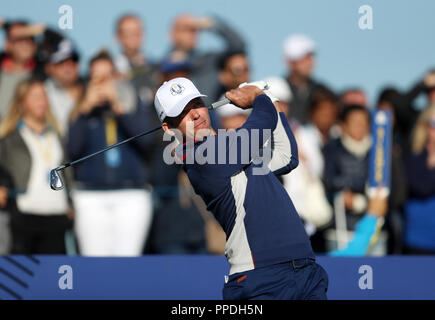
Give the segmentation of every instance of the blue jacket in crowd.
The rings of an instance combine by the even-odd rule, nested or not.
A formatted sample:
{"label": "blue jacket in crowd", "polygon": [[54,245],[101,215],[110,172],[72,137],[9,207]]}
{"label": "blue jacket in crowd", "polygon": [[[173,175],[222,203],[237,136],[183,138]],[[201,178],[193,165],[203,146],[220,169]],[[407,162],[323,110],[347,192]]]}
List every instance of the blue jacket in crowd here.
{"label": "blue jacket in crowd", "polygon": [[[152,137],[147,135],[116,148],[112,149],[107,152],[89,159],[76,165],[74,173],[78,188],[91,189],[143,188],[150,180],[150,168],[145,160],[152,142]],[[126,139],[150,128],[152,122],[144,106],[138,102],[136,111],[119,116],[115,116],[108,105],[96,107],[89,115],[81,115],[70,124],[67,148],[71,159],[74,160],[104,148],[108,145],[107,132],[109,119],[115,119],[115,127],[111,126],[116,132],[116,141],[109,142],[110,144]]]}
{"label": "blue jacket in crowd", "polygon": [[411,155],[405,161],[405,166],[407,175],[409,198],[405,205],[405,235],[404,239],[405,245],[409,248],[420,249],[435,252],[435,169],[428,168],[427,163],[427,158],[428,154],[426,150],[417,155]]}

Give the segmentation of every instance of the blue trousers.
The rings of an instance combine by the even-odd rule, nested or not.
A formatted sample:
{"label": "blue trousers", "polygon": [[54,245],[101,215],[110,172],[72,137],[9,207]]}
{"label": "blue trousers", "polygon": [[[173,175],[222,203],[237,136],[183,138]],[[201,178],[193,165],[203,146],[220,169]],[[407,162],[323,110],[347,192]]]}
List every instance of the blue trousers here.
{"label": "blue trousers", "polygon": [[236,273],[229,276],[228,281],[224,286],[223,295],[224,300],[293,300],[322,300],[327,299],[326,293],[328,286],[328,276],[325,270],[310,257],[305,259],[298,259],[261,268],[258,268],[245,272]]}

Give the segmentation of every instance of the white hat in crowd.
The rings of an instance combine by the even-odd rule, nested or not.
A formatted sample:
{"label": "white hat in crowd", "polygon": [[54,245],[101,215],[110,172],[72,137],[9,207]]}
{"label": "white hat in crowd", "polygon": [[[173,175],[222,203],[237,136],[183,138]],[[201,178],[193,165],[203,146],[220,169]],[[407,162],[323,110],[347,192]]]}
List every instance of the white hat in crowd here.
{"label": "white hat in crowd", "polygon": [[[230,103],[228,103],[216,109],[215,109],[219,117],[223,118],[230,117],[241,114],[244,115],[249,116],[252,110],[253,109],[244,109],[237,107],[234,105]],[[222,99],[226,96],[222,96],[221,99]]]}
{"label": "white hat in crowd", "polygon": [[167,117],[176,117],[181,114],[187,104],[193,99],[200,97],[206,97],[206,95],[201,94],[192,82],[186,78],[176,78],[169,81],[163,83],[163,84],[157,91],[154,101],[155,108],[158,116],[161,122]]}
{"label": "white hat in crowd", "polygon": [[271,95],[281,101],[288,103],[290,103],[292,99],[292,94],[291,89],[287,81],[281,77],[270,77],[266,79],[265,80],[269,87],[268,91],[269,91]]}
{"label": "white hat in crowd", "polygon": [[284,41],[283,45],[283,49],[284,55],[286,59],[295,61],[299,60],[307,55],[307,54],[314,53],[316,48],[313,40],[307,36],[302,34],[296,34],[290,36]]}

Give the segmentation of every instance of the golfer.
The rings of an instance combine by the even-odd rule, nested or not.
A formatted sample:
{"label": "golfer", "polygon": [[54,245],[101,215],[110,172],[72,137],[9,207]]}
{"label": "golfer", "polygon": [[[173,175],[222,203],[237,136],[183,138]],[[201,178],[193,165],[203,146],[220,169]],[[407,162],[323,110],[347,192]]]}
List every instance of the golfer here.
{"label": "golfer", "polygon": [[[298,166],[297,145],[284,114],[265,92],[252,84],[227,92],[226,97],[235,105],[243,109],[252,108],[252,112],[243,126],[235,131],[242,134],[217,133],[211,128],[208,110],[200,97],[204,97],[190,80],[183,78],[177,78],[164,83],[158,90],[155,97],[155,107],[164,131],[188,142],[180,144],[175,153],[182,159],[184,168],[196,193],[201,196],[207,206],[225,231],[227,239],[225,250],[225,255],[230,265],[230,271],[223,289],[224,300],[247,299],[326,299],[328,277],[324,269],[315,262],[315,257],[302,223],[287,193],[276,176],[286,174]],[[266,164],[257,156],[253,146],[257,145],[264,146],[263,141],[268,139],[273,146],[273,151]],[[204,149],[208,157],[206,162],[196,156],[203,153]],[[242,137],[249,138],[248,146]]]}

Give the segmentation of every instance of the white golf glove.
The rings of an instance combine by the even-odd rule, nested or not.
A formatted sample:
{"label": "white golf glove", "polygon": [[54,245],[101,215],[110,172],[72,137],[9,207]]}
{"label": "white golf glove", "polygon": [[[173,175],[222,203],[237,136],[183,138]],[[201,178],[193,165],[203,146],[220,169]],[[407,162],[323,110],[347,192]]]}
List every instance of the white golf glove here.
{"label": "white golf glove", "polygon": [[272,95],[268,89],[269,89],[269,87],[268,83],[262,80],[258,81],[248,83],[246,82],[239,85],[239,88],[249,85],[255,86],[262,90],[272,101],[273,102],[279,101],[279,99],[278,99]]}

